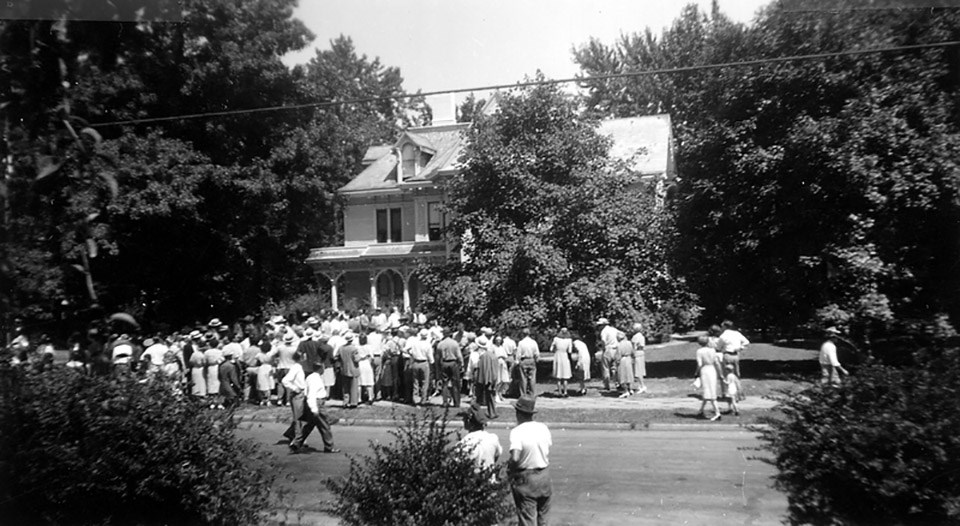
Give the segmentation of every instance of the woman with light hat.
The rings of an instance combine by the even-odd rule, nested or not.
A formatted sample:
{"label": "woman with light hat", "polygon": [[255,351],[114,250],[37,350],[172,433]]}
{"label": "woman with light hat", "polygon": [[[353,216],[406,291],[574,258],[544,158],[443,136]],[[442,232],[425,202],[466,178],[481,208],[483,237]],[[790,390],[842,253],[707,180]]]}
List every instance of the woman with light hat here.
{"label": "woman with light hat", "polygon": [[204,351],[204,355],[206,363],[206,378],[207,396],[211,401],[211,408],[216,407],[222,407],[220,400],[220,388],[219,371],[220,365],[224,360],[223,353],[220,347],[219,341],[215,334],[211,333],[207,335],[207,342],[208,348]]}

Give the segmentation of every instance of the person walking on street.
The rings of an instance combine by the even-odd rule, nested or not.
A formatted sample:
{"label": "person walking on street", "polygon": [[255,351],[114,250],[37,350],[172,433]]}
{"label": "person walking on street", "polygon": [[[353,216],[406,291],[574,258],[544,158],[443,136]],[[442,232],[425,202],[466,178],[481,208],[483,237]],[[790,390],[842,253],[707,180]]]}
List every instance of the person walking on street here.
{"label": "person walking on street", "polygon": [[508,471],[515,504],[517,509],[519,526],[547,525],[551,503],[552,487],[549,471],[549,454],[552,443],[552,436],[546,425],[534,421],[536,399],[529,395],[523,395],[514,405],[518,425],[511,430],[509,437],[510,458],[508,464]]}
{"label": "person walking on street", "polygon": [[536,396],[536,370],[540,352],[538,344],[531,336],[531,332],[529,328],[523,329],[523,338],[518,342],[517,349],[517,363],[519,364],[521,380],[520,393],[524,395]]}
{"label": "person walking on street", "polygon": [[293,442],[301,432],[302,422],[301,418],[304,410],[306,384],[304,371],[302,367],[299,363],[302,357],[297,350],[291,357],[290,365],[287,369],[287,373],[282,377],[281,381],[289,396],[292,415],[292,420],[290,424],[283,434],[283,436],[289,443],[292,451],[293,449]]}
{"label": "person walking on street", "polygon": [[820,384],[826,384],[839,385],[841,382],[840,374],[849,375],[848,371],[841,365],[838,359],[835,341],[839,334],[839,330],[834,327],[831,327],[825,330],[826,341],[821,345],[819,356],[819,361],[821,369],[821,377]]}
{"label": "person walking on street", "polygon": [[444,338],[436,345],[440,361],[440,387],[444,407],[448,407],[452,398],[453,407],[458,408],[460,403],[461,372],[463,368],[463,357],[459,345],[451,336],[451,332],[449,328],[443,330]]}
{"label": "person walking on street", "polygon": [[324,446],[323,453],[337,453],[341,451],[334,446],[333,436],[330,421],[323,408],[327,394],[322,374],[324,367],[323,360],[319,360],[312,365],[313,372],[308,375],[305,380],[305,406],[300,417],[304,422],[298,433],[290,445],[291,453],[298,453],[303,450],[304,443],[315,427],[319,430]]}

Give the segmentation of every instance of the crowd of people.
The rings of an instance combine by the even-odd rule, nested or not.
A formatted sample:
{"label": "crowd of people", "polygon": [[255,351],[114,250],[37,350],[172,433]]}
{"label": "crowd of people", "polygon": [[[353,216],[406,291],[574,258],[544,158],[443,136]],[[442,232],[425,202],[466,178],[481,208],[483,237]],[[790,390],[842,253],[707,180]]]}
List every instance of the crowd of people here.
{"label": "crowd of people", "polygon": [[[68,366],[93,375],[128,374],[146,377],[162,375],[187,393],[218,409],[246,402],[262,405],[291,405],[290,390],[283,380],[298,363],[306,376],[318,369],[328,396],[343,400],[343,407],[350,409],[379,400],[421,405],[429,403],[430,397],[440,395],[444,406],[460,407],[463,395],[485,407],[489,418],[498,418],[496,407],[513,387],[522,394],[537,395],[537,366],[543,348],[553,354],[552,375],[556,382],[555,397],[570,397],[570,383],[580,382],[575,394],[586,394],[592,359],[587,345],[579,333],[563,328],[548,340],[539,340],[529,328],[441,327],[438,322],[415,312],[402,315],[394,308],[389,315],[383,308],[349,312],[323,312],[316,316],[305,314],[295,321],[276,315],[259,324],[249,317],[228,325],[217,318],[171,334],[147,334],[139,337],[127,332],[92,329],[82,338],[73,338]],[[611,378],[624,397],[645,391],[644,337],[637,324],[628,338],[602,317],[597,324],[603,351],[598,350],[605,389],[610,389]],[[52,362],[52,345],[30,346],[24,334],[13,341],[16,362]]]}

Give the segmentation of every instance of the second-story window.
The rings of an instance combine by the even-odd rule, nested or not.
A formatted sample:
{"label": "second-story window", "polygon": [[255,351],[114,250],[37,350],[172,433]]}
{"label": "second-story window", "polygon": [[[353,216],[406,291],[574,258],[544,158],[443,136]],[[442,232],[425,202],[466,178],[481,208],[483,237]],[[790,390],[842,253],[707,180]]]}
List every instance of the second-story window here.
{"label": "second-story window", "polygon": [[443,219],[443,215],[440,202],[427,202],[428,218],[428,225],[429,241],[438,241],[442,239]]}
{"label": "second-story window", "polygon": [[376,234],[378,243],[395,242],[400,242],[402,239],[402,219],[401,208],[392,208],[388,209],[380,209],[376,210]]}

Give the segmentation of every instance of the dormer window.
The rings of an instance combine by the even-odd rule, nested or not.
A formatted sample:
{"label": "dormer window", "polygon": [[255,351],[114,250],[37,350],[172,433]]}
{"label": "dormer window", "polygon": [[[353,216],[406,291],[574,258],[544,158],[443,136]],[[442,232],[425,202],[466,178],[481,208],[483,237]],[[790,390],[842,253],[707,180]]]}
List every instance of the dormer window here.
{"label": "dormer window", "polygon": [[406,143],[402,148],[401,153],[402,164],[401,162],[402,175],[402,180],[408,180],[414,178],[417,174],[419,170],[418,162],[418,152],[416,146],[410,143]]}

